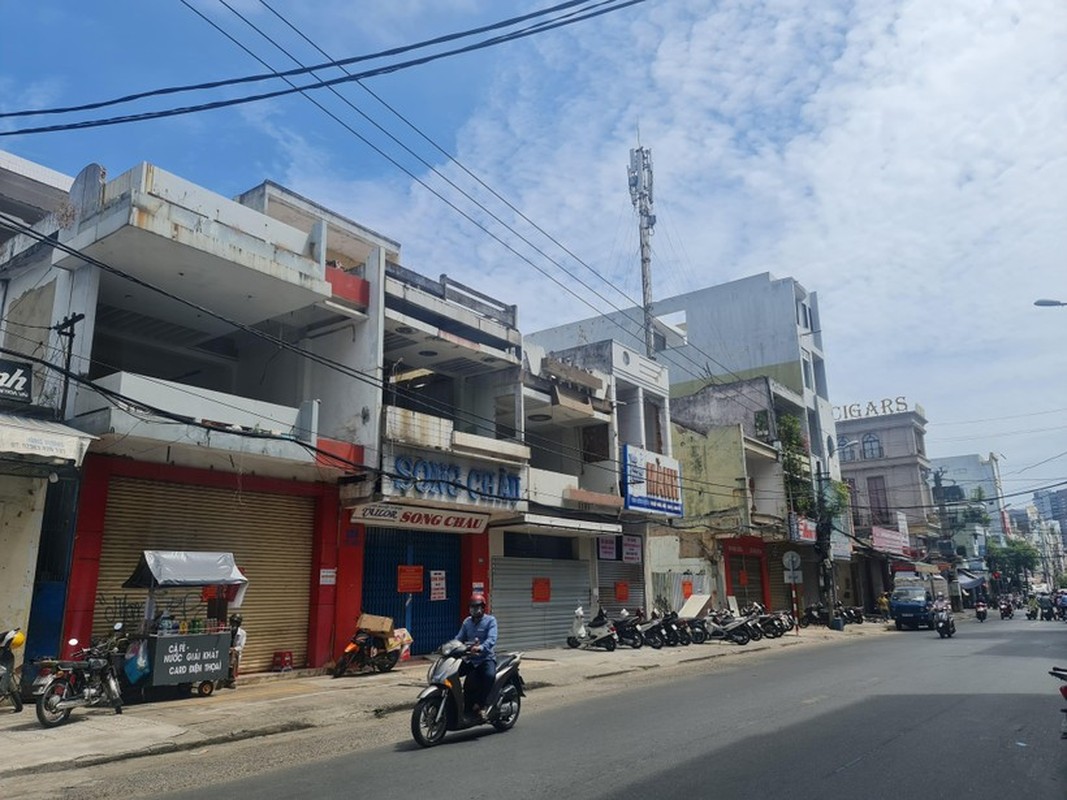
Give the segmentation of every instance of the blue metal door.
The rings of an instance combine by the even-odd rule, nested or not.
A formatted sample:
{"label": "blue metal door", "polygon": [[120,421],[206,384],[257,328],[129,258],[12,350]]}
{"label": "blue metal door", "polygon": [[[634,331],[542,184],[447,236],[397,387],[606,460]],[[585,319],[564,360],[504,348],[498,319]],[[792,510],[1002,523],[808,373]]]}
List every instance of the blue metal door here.
{"label": "blue metal door", "polygon": [[[461,548],[459,535],[430,532],[367,528],[365,543],[362,608],[365,612],[393,617],[395,626],[407,628],[413,638],[412,654],[430,653],[457,633],[461,621],[460,575]],[[423,592],[409,595],[397,592],[397,568],[401,565],[423,566]],[[445,571],[445,600],[430,600],[430,572],[436,570]]]}

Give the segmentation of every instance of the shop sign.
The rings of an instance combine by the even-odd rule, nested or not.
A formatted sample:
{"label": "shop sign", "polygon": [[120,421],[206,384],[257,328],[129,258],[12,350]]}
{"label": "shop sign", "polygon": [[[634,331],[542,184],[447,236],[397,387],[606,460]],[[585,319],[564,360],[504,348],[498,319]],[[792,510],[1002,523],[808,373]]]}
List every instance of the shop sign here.
{"label": "shop sign", "polygon": [[673,516],[682,516],[683,512],[679,461],[663,455],[629,445],[624,445],[623,460],[624,506],[628,509],[648,511]]}
{"label": "shop sign", "polygon": [[623,581],[618,581],[614,583],[614,588],[615,602],[624,603],[629,601],[630,594],[629,589],[629,582]]}
{"label": "shop sign", "polygon": [[547,577],[534,577],[532,580],[531,591],[533,603],[548,603],[551,599],[551,579]]}
{"label": "shop sign", "polygon": [[219,634],[212,634],[152,637],[150,641],[152,649],[152,684],[158,686],[216,680],[226,676],[229,664],[230,631]]}
{"label": "shop sign", "polygon": [[830,546],[831,544],[831,559],[851,561],[853,551],[852,542],[846,535],[834,530],[831,534]]}
{"label": "shop sign", "polygon": [[815,543],[817,540],[817,527],[815,521],[799,515],[791,515],[790,522],[790,541],[801,543]]}
{"label": "shop sign", "polygon": [[445,503],[513,508],[522,500],[522,481],[520,472],[501,466],[484,464],[450,455],[421,455],[397,452],[385,454],[383,470],[382,491],[384,495],[416,497]]}
{"label": "shop sign", "polygon": [[27,362],[21,362],[4,359],[0,359],[0,400],[22,403],[30,403],[32,399],[32,365]]}
{"label": "shop sign", "polygon": [[874,549],[884,553],[898,555],[904,555],[905,549],[908,545],[908,540],[906,535],[896,530],[874,526],[872,529],[872,545]]}
{"label": "shop sign", "polygon": [[446,588],[446,571],[442,570],[430,570],[430,601],[441,601],[447,599]]}
{"label": "shop sign", "polygon": [[832,406],[832,415],[835,421],[840,421],[852,419],[892,414],[905,412],[910,410],[905,396],[898,396],[894,398],[885,398],[875,401],[868,401],[864,403],[853,403],[841,406]]}
{"label": "shop sign", "polygon": [[640,536],[628,535],[622,536],[622,559],[623,563],[638,564],[642,563],[642,540]]}
{"label": "shop sign", "polygon": [[746,543],[734,541],[725,541],[722,546],[725,553],[729,555],[764,557],[764,545],[760,542],[750,543]]}
{"label": "shop sign", "polygon": [[397,591],[402,594],[404,593],[421,594],[423,590],[423,567],[420,565],[398,565],[397,580]]}
{"label": "shop sign", "polygon": [[350,521],[370,526],[417,530],[437,530],[455,533],[483,533],[488,528],[489,514],[461,511],[450,511],[415,506],[385,503],[370,503],[353,508]]}
{"label": "shop sign", "polygon": [[616,540],[615,536],[601,536],[597,538],[598,542],[598,555],[600,560],[616,560]]}

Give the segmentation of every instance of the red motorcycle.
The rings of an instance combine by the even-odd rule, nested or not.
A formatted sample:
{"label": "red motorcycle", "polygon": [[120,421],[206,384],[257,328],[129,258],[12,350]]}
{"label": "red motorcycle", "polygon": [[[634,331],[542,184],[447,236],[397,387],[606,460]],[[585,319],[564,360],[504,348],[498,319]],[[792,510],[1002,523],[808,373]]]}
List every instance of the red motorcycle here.
{"label": "red motorcycle", "polygon": [[337,662],[332,673],[334,678],[342,677],[352,666],[361,671],[368,669],[379,672],[389,672],[399,661],[405,642],[404,635],[398,636],[399,630],[388,636],[358,628],[347,645],[344,652]]}
{"label": "red motorcycle", "polygon": [[[1067,701],[1067,668],[1061,667],[1053,667],[1049,674],[1063,682],[1059,688],[1060,693],[1064,700]],[[1060,710],[1064,715],[1061,724],[1061,738],[1067,739],[1067,707]]]}

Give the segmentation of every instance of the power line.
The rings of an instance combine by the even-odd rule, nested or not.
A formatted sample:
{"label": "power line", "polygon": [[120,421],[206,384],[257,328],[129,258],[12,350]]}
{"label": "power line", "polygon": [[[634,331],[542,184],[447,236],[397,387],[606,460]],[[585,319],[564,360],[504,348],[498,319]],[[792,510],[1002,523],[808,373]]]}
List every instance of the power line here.
{"label": "power line", "polygon": [[0,119],[33,116],[53,115],[100,109],[153,97],[219,88],[269,80],[279,77],[292,77],[334,67],[341,67],[357,63],[389,57],[424,48],[511,26],[565,9],[590,2],[590,0],[571,0],[531,13],[510,18],[486,25],[370,54],[346,58],[308,67],[304,66],[281,73],[274,72],[193,84],[165,87],[129,94],[116,98],[71,106],[41,109],[29,109],[0,113]]}
{"label": "power line", "polygon": [[174,107],[162,110],[95,119],[72,123],[49,125],[0,131],[0,136],[8,136],[78,130],[138,122],[165,118],[241,105],[352,82],[359,79],[384,75],[426,64],[445,58],[494,46],[586,20],[648,1],[644,0],[622,0],[615,4],[567,19],[536,25],[526,29],[485,40],[474,44],[349,75],[290,88],[188,106]]}

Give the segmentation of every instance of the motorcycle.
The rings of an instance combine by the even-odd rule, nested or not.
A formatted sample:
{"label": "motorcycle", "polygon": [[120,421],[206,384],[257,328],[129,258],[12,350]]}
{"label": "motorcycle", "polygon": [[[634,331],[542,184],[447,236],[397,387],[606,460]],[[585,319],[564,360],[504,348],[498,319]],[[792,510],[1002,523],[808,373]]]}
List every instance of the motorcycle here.
{"label": "motorcycle", "polygon": [[664,645],[661,620],[657,615],[646,619],[643,615],[643,612],[639,611],[639,619],[636,625],[637,631],[641,636],[643,643],[655,649],[661,649]]}
{"label": "motorcycle", "polygon": [[983,622],[986,620],[988,611],[987,604],[981,600],[975,603],[975,614],[976,618],[979,622]]}
{"label": "motorcycle", "polygon": [[[1049,672],[1049,674],[1063,682],[1059,689],[1062,698],[1067,702],[1067,667],[1054,667]],[[1067,708],[1062,708],[1061,711],[1064,715],[1061,721],[1061,738],[1067,739]]]}
{"label": "motorcycle", "polygon": [[609,651],[615,651],[618,638],[614,626],[601,608],[598,613],[590,622],[588,627],[585,623],[584,609],[580,606],[575,609],[570,635],[566,641],[569,647],[576,648],[584,645],[589,646],[601,647]]}
{"label": "motorcycle", "polygon": [[1028,607],[1026,613],[1026,619],[1031,620],[1036,620],[1038,616],[1038,609],[1036,606],[1032,607]]}
{"label": "motorcycle", "polygon": [[1041,619],[1044,621],[1053,621],[1054,615],[1053,607],[1051,605],[1041,608]]}
{"label": "motorcycle", "polygon": [[13,650],[22,646],[25,641],[25,636],[19,627],[9,630],[0,632],[0,704],[6,699],[10,700],[15,714],[23,711],[23,705],[19,683],[15,673]]}
{"label": "motorcycle", "polygon": [[1001,600],[999,604],[1000,619],[1011,619],[1014,615],[1014,609],[1012,603],[1007,600]]}
{"label": "motorcycle", "polygon": [[[44,659],[36,662],[41,668],[33,686],[36,702],[36,714],[41,726],[53,727],[67,720],[73,708],[82,706],[89,707],[108,705],[114,708],[116,714],[122,714],[122,701],[115,661],[124,657],[126,639],[120,636],[124,624],[120,622],[114,624],[112,637],[73,652],[73,660]],[[78,639],[69,639],[68,645],[75,648],[78,644]]]}
{"label": "motorcycle", "polygon": [[934,609],[935,629],[941,639],[949,638],[956,633],[956,629],[953,617],[950,609],[946,606]]}
{"label": "motorcycle", "polygon": [[734,617],[728,611],[724,610],[720,612],[710,612],[704,619],[704,623],[707,630],[709,640],[728,640],[740,645],[747,645],[751,640],[749,629],[749,618],[744,616]]}
{"label": "motorcycle", "polygon": [[663,615],[662,622],[662,627],[664,639],[666,644],[671,647],[680,645],[687,646],[692,643],[692,638],[690,634],[688,625],[683,624],[679,619],[677,612],[670,611]]}
{"label": "motorcycle", "polygon": [[398,662],[402,649],[402,643],[399,638],[377,635],[363,629],[357,629],[335,666],[332,673],[333,678],[340,678],[353,666],[360,671],[367,669],[383,673],[391,670]]}
{"label": "motorcycle", "polygon": [[439,743],[448,730],[458,731],[488,723],[501,732],[511,729],[515,724],[521,711],[521,698],[525,696],[525,685],[519,671],[522,654],[504,654],[498,662],[494,682],[488,696],[484,717],[474,714],[469,707],[464,683],[459,674],[470,653],[468,644],[452,640],[441,647],[440,656],[429,668],[427,676],[428,687],[421,692],[412,713],[411,730],[414,739],[420,746],[430,747]]}
{"label": "motorcycle", "polygon": [[629,646],[633,649],[640,649],[645,643],[639,627],[641,621],[641,617],[637,615],[631,617],[628,611],[624,608],[621,612],[619,618],[613,621],[619,643],[625,645]]}

